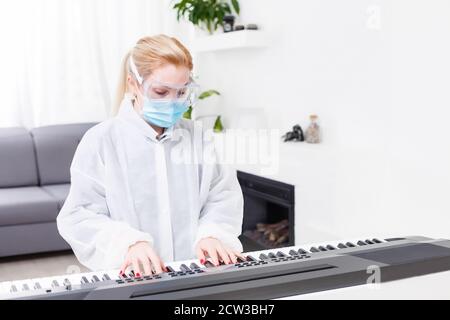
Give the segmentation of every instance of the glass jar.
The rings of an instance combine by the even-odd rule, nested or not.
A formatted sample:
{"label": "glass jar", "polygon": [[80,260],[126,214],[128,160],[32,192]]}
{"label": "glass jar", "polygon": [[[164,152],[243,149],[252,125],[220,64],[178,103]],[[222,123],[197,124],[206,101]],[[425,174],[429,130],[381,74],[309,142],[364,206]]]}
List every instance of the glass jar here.
{"label": "glass jar", "polygon": [[320,141],[320,129],[317,123],[317,120],[318,116],[316,115],[310,115],[310,120],[311,122],[306,131],[306,137],[305,141],[308,143],[319,143]]}

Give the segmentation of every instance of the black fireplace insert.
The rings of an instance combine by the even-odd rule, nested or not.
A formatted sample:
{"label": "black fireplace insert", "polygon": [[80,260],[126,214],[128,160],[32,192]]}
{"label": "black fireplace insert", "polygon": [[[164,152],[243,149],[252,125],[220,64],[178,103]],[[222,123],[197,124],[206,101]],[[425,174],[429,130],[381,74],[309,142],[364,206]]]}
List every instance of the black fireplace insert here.
{"label": "black fireplace insert", "polygon": [[237,171],[237,176],[242,189],[244,200],[244,211],[242,233],[239,238],[243,244],[244,252],[261,250],[294,245],[295,241],[294,236],[294,208],[295,190],[293,185],[288,184],[247,173],[241,171]]}

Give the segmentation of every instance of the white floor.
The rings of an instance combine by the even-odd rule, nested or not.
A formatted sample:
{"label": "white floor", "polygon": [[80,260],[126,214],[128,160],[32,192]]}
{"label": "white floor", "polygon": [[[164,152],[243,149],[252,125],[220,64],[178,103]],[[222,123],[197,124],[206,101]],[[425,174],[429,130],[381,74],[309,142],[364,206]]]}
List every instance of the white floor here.
{"label": "white floor", "polygon": [[71,251],[30,255],[5,258],[0,258],[0,282],[43,277],[84,272],[88,272],[88,269],[82,266]]}

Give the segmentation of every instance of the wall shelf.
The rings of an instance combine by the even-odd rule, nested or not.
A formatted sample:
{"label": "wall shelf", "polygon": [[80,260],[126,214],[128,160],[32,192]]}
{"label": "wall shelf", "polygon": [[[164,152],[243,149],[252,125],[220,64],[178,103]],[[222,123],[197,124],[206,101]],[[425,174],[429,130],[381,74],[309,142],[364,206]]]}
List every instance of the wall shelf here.
{"label": "wall shelf", "polygon": [[263,47],[267,46],[267,34],[260,30],[240,30],[242,31],[237,31],[225,33],[221,33],[210,35],[205,35],[196,37],[193,42],[193,48],[195,52],[210,52],[234,49],[244,48]]}

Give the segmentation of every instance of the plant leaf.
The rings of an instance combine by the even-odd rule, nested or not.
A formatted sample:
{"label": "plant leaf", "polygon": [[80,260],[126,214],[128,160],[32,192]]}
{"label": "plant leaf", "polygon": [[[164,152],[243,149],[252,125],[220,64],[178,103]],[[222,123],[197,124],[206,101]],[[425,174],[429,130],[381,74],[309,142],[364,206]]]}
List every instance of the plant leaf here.
{"label": "plant leaf", "polygon": [[202,100],[211,96],[216,95],[220,95],[220,92],[219,92],[215,90],[208,90],[203,92],[202,92],[198,98],[198,99]]}
{"label": "plant leaf", "polygon": [[240,13],[240,6],[238,0],[231,0],[232,5],[235,12],[239,15]]}

